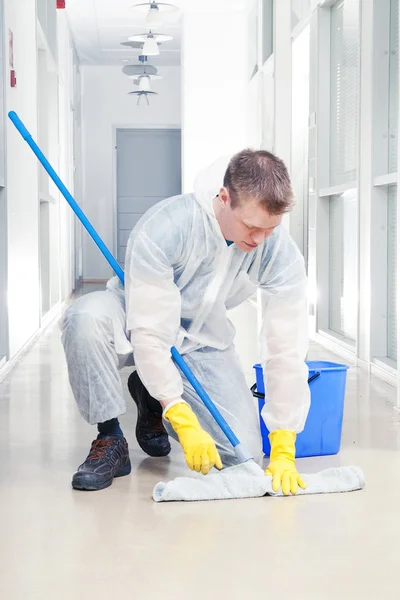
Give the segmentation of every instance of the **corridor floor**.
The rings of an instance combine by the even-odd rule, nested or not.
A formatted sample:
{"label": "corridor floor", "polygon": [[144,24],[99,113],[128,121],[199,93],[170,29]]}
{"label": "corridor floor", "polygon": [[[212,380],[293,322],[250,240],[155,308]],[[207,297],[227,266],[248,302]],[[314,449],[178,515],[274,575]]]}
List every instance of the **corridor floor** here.
{"label": "corridor floor", "polygon": [[[330,466],[356,464],[365,471],[367,489],[353,494],[196,503],[155,504],[150,497],[155,482],[187,473],[179,446],[173,442],[173,451],[167,459],[148,459],[137,446],[134,433],[135,409],[127,394],[128,412],[120,419],[131,449],[132,475],[116,480],[110,489],[93,493],[76,492],[70,487],[71,475],[87,454],[95,431],[80,419],[70,390],[58,326],[53,324],[0,384],[0,598],[7,600],[131,599],[194,600],[248,600],[277,598],[302,600],[399,599],[400,590],[400,423],[394,415],[395,389],[355,368],[349,370],[341,454],[335,457],[299,460],[300,472],[314,472]],[[309,358],[328,358],[332,355],[313,344]]]}

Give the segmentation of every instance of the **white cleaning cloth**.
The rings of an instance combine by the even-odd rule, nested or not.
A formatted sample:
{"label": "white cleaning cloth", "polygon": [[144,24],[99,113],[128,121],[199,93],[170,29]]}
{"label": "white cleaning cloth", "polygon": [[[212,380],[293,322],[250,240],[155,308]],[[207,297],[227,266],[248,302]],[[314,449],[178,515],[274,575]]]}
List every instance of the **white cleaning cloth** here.
{"label": "white cleaning cloth", "polygon": [[[249,498],[267,496],[283,496],[282,490],[276,493],[272,490],[272,478],[264,476],[264,471],[253,461],[227,468],[216,474],[209,474],[203,478],[179,477],[167,483],[159,482],[153,490],[153,498],[155,502],[170,501],[192,501],[230,499]],[[363,472],[357,467],[331,468],[316,474],[302,475],[307,487],[306,491],[299,488],[298,495],[348,492],[362,489],[365,483]]]}

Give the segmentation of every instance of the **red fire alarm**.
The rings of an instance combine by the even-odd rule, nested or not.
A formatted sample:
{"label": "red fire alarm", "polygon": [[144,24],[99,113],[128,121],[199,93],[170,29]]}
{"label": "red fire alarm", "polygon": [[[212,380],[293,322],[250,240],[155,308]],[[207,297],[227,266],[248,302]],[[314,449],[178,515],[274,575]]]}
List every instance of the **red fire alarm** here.
{"label": "red fire alarm", "polygon": [[15,88],[17,84],[16,73],[14,69],[13,68],[10,72],[10,82],[11,88]]}
{"label": "red fire alarm", "polygon": [[65,9],[66,7],[66,0],[57,0],[57,9]]}

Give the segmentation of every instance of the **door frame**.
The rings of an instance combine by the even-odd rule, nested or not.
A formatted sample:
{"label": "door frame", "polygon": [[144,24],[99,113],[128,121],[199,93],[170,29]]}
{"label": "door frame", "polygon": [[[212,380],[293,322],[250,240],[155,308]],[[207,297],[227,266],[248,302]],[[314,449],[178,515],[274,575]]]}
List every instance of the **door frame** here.
{"label": "door frame", "polygon": [[[182,143],[182,128],[181,123],[177,124],[140,124],[134,125],[130,124],[126,125],[122,124],[116,124],[112,126],[112,146],[113,150],[112,179],[113,199],[112,197],[113,215],[113,232],[112,251],[115,258],[117,259],[118,247],[118,215],[117,198],[118,194],[117,183],[117,132],[122,129],[134,131],[135,130],[155,129],[164,130],[180,130],[181,134],[181,141]],[[181,153],[181,168],[183,173],[183,151]],[[181,143],[182,150],[183,150],[183,146]]]}

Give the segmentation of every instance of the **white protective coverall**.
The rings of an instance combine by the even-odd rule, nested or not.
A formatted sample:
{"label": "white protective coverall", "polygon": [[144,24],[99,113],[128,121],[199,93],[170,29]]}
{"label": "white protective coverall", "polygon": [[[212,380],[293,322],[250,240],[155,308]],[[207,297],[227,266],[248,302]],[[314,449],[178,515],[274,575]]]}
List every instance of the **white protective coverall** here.
{"label": "white protective coverall", "polygon": [[[223,183],[223,177],[229,159],[220,159],[196,178],[194,193],[173,197],[158,203],[143,216],[129,236],[125,267],[125,292],[116,276],[107,283],[107,291],[92,293],[77,300],[66,312],[61,323],[71,385],[80,410],[85,419],[92,424],[114,418],[126,411],[118,368],[130,363],[132,348],[136,367],[141,379],[151,395],[158,400],[170,400],[182,397],[191,405],[201,424],[214,437],[224,465],[234,464],[236,460],[230,445],[204,406],[171,359],[170,348],[176,346],[240,440],[248,445],[257,458],[261,456],[259,427],[254,401],[246,383],[233,342],[235,331],[227,313],[261,288],[263,312],[261,335],[261,359],[263,364],[267,398],[262,416],[269,430],[284,429],[299,433],[303,429],[309,408],[310,400],[305,359],[308,344],[306,298],[306,278],[303,259],[296,245],[284,227],[280,226],[254,251],[247,254],[234,245],[227,245],[214,214],[213,201]],[[168,432],[176,438],[169,423],[165,423]]]}

